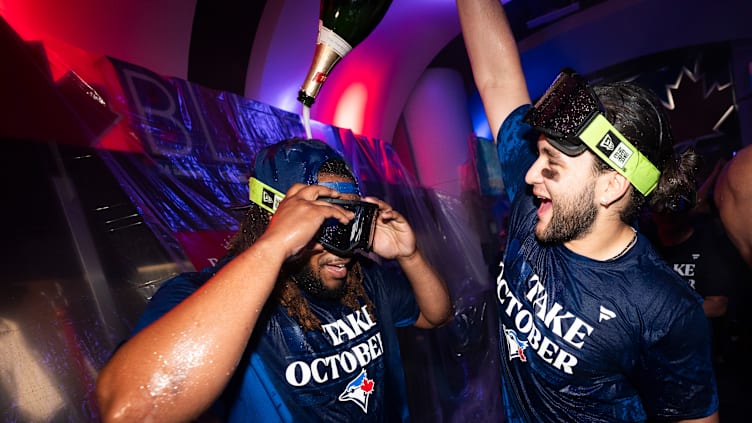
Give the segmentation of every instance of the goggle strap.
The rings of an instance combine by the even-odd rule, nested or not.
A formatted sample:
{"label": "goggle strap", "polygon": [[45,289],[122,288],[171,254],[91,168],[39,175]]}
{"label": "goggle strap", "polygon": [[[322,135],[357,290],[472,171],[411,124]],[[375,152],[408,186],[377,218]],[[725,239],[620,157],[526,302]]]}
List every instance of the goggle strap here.
{"label": "goggle strap", "polygon": [[267,185],[252,176],[249,180],[249,199],[263,209],[271,213],[275,213],[276,210],[280,203],[286,195]]}
{"label": "goggle strap", "polygon": [[[274,213],[285,195],[277,190],[255,178],[251,177],[249,180],[249,199],[263,209],[272,213]],[[341,193],[346,194],[355,194],[360,195],[357,185],[349,182],[321,182],[320,185],[336,190]]]}
{"label": "goggle strap", "polygon": [[604,160],[615,170],[625,177],[645,196],[649,194],[656,188],[660,175],[660,171],[611,124],[602,114],[597,113],[578,135],[581,141],[587,145],[589,149]]}

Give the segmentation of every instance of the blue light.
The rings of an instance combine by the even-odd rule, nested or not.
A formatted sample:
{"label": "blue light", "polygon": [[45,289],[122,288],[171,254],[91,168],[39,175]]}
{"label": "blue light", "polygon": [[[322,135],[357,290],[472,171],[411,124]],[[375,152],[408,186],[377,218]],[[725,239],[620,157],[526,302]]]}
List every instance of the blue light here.
{"label": "blue light", "polygon": [[492,133],[486,117],[485,110],[482,104],[478,91],[476,90],[468,97],[468,108],[470,115],[471,122],[473,127],[473,131],[477,137],[489,139],[493,140],[495,137]]}

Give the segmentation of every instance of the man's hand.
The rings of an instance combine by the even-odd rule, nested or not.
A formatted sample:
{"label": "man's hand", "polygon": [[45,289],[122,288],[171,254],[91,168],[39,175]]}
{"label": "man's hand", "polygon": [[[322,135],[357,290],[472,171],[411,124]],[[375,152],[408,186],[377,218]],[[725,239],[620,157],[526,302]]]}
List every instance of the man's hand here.
{"label": "man's hand", "polygon": [[379,208],[379,212],[376,218],[376,229],[373,242],[372,251],[379,256],[386,259],[393,259],[409,257],[416,252],[416,239],[412,230],[406,219],[398,212],[393,209],[390,205],[383,201],[374,197],[366,197],[364,200],[371,203],[377,204]]}
{"label": "man's hand", "polygon": [[315,185],[294,184],[288,191],[284,199],[275,212],[267,229],[261,237],[266,240],[274,240],[274,244],[286,252],[286,257],[290,257],[298,253],[310,243],[323,223],[328,218],[334,218],[343,224],[349,223],[354,217],[354,213],[328,202],[318,199],[322,197],[338,198],[342,195],[334,190],[323,186]]}

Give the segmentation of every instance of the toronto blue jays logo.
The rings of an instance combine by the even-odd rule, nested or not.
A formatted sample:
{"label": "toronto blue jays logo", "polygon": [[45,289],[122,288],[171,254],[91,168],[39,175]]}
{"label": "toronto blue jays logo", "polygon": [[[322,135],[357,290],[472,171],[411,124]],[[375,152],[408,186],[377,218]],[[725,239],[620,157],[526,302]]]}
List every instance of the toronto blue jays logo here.
{"label": "toronto blue jays logo", "polygon": [[374,389],[375,381],[367,378],[367,373],[364,368],[359,375],[349,383],[339,397],[339,401],[354,401],[366,414],[368,411],[368,400]]}
{"label": "toronto blue jays logo", "polygon": [[514,330],[505,328],[504,330],[507,342],[509,353],[509,359],[519,358],[521,361],[526,362],[527,360],[524,351],[528,346],[528,341],[520,341],[517,336],[517,334]]}

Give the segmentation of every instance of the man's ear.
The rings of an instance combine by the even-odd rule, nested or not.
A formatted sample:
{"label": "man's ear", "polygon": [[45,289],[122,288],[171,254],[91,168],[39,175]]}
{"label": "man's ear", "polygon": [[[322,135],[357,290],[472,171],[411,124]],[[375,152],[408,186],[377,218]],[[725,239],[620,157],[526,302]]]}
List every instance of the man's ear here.
{"label": "man's ear", "polygon": [[601,205],[607,207],[623,198],[627,193],[631,184],[629,180],[617,171],[612,170],[606,172],[599,177],[599,184],[598,200]]}

